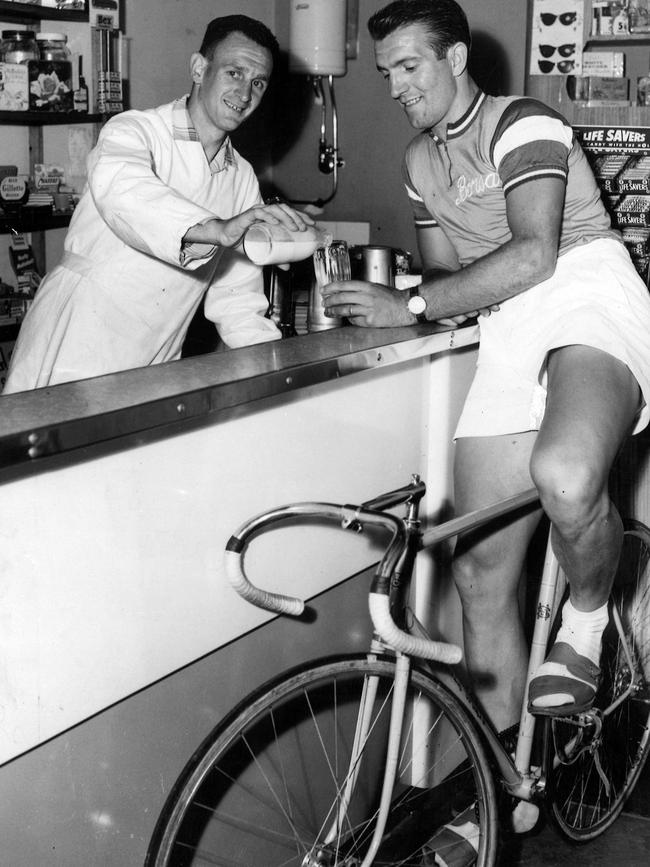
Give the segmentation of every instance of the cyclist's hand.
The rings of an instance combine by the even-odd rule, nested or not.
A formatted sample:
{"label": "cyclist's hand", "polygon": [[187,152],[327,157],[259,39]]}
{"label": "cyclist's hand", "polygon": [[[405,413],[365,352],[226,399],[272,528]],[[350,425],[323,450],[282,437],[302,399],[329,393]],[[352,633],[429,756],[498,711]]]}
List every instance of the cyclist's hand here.
{"label": "cyclist's hand", "polygon": [[234,247],[241,243],[244,233],[253,223],[262,222],[274,225],[282,224],[292,231],[303,231],[309,226],[314,225],[314,220],[307,214],[298,211],[283,203],[272,204],[255,206],[227,220],[214,219],[191,227],[185,235],[182,241],[190,243],[195,242],[205,243],[227,247]]}
{"label": "cyclist's hand", "polygon": [[492,312],[497,312],[500,308],[498,304],[494,304],[487,308],[483,308],[465,313],[436,320],[437,323],[449,327],[456,327],[471,319],[477,318],[479,316],[490,316]]}
{"label": "cyclist's hand", "polygon": [[321,289],[326,316],[348,318],[353,325],[368,327],[381,327],[411,325],[415,322],[415,316],[409,312],[406,304],[407,298],[404,292],[385,285],[358,280],[331,283]]}
{"label": "cyclist's hand", "polygon": [[471,312],[466,314],[460,314],[450,317],[434,320],[439,324],[448,327],[457,327],[467,321],[467,320],[475,317],[478,314]]}
{"label": "cyclist's hand", "polygon": [[470,317],[479,316],[489,317],[492,312],[496,312],[500,310],[500,306],[497,304],[493,304],[486,308],[482,308],[468,315]]}

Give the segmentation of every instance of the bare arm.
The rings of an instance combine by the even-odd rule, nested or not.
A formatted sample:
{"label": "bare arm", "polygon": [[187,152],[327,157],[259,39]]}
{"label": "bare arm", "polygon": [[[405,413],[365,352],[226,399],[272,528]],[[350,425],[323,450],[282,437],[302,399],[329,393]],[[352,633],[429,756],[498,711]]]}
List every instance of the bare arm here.
{"label": "bare arm", "polygon": [[[427,301],[427,319],[440,320],[492,307],[553,275],[557,257],[565,190],[564,183],[558,179],[545,178],[517,186],[508,196],[506,206],[511,239],[498,249],[460,270],[451,270],[452,264],[440,230],[431,230],[432,234],[421,233],[419,238],[425,272],[420,292]],[[357,281],[330,284],[323,292],[325,306],[332,314],[351,317],[356,325],[383,326],[414,324],[415,318],[407,309],[403,293],[385,286]],[[441,269],[450,272],[442,274]]]}

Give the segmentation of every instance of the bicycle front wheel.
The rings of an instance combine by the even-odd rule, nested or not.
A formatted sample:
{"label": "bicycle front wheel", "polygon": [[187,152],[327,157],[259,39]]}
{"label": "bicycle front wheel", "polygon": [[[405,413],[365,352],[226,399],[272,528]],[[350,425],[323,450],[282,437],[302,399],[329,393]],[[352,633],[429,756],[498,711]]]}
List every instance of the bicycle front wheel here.
{"label": "bicycle front wheel", "polygon": [[[235,867],[356,867],[362,863],[374,830],[386,756],[386,745],[395,667],[390,658],[348,657],[314,664],[285,676],[245,700],[204,742],[173,789],[155,831],[146,864],[151,867],[195,867],[208,864]],[[496,801],[488,762],[475,730],[464,709],[445,687],[416,669],[410,674],[397,777],[390,815],[374,865],[424,865],[420,849],[439,828],[472,805],[479,830],[477,864],[486,867],[494,862],[496,843]],[[360,712],[366,706],[363,740],[355,761],[351,759]]]}
{"label": "bicycle front wheel", "polygon": [[612,617],[604,634],[601,661],[602,679],[594,705],[599,711],[593,725],[581,726],[578,720],[547,720],[547,734],[554,756],[549,788],[553,815],[562,832],[572,840],[580,842],[594,838],[608,828],[620,813],[640,774],[650,749],[650,530],[638,522],[630,521],[626,523],[621,559],[612,592],[612,605],[620,614],[622,636]]}

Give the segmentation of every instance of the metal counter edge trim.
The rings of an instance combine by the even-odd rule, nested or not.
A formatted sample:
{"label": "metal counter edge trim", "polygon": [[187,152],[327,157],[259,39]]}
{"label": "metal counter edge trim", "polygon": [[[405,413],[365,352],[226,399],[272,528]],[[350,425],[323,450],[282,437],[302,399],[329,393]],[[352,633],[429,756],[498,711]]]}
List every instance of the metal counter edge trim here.
{"label": "metal counter edge trim", "polygon": [[[0,424],[0,482],[10,481],[20,476],[57,468],[64,456],[66,463],[87,460],[106,450],[137,445],[161,435],[173,435],[188,427],[253,402],[364,371],[400,363],[470,345],[478,341],[477,326],[445,331],[435,326],[422,326],[406,329],[336,329],[340,333],[327,332],[159,365],[2,397],[3,408]],[[237,374],[223,372],[224,367],[236,368]]]}

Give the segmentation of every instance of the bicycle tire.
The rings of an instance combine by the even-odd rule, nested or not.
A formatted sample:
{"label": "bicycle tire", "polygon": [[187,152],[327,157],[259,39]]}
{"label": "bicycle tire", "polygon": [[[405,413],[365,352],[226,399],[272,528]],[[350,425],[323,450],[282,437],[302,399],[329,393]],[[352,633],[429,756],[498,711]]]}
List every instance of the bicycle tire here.
{"label": "bicycle tire", "polygon": [[[352,867],[360,864],[374,825],[374,810],[381,776],[394,663],[387,657],[346,656],[308,664],[274,680],[244,700],[208,737],[189,762],[167,799],[149,848],[145,867],[187,867],[208,864],[232,867]],[[422,867],[421,847],[441,825],[474,802],[480,830],[477,867],[489,867],[495,862],[497,839],[497,806],[490,766],[480,739],[468,714],[447,688],[416,668],[410,674],[409,695],[419,709],[427,701],[431,720],[426,767],[437,776],[431,788],[418,788],[402,778],[395,788],[389,824],[374,862],[377,867]],[[373,712],[373,721],[358,768],[354,799],[340,836],[327,846],[322,843],[323,828],[332,821],[332,809],[339,797],[354,733],[354,720],[363,683],[370,677],[378,677],[378,695]],[[402,770],[407,763],[408,745],[414,743],[413,726],[409,721],[401,752]]]}
{"label": "bicycle tire", "polygon": [[[586,730],[581,752],[575,748],[576,722],[546,720],[547,743],[552,749],[548,788],[553,817],[562,834],[576,842],[585,842],[603,833],[617,818],[638,779],[650,751],[650,530],[638,521],[626,521],[621,559],[610,598],[619,611],[624,632],[632,650],[636,674],[630,670],[617,629],[611,617],[604,634],[601,661],[602,677],[594,706],[605,711],[625,690],[633,678],[637,679],[635,692],[604,718],[600,734]],[[560,760],[557,756],[567,744],[569,753]]]}

